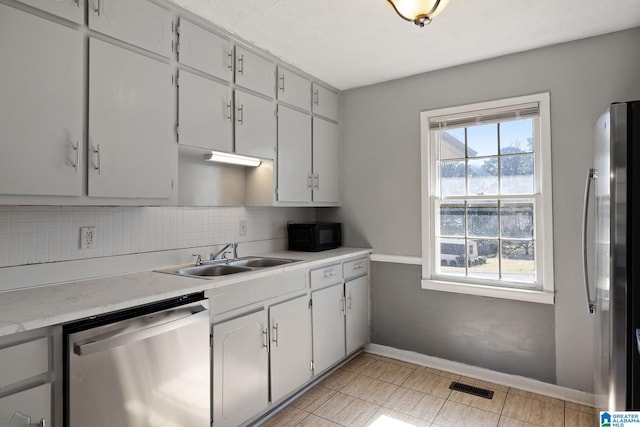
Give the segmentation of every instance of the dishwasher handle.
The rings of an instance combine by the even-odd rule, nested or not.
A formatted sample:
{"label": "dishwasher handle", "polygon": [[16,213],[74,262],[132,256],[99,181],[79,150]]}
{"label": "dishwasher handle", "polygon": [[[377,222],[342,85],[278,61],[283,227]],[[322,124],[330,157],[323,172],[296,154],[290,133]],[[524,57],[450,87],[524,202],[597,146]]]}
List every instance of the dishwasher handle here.
{"label": "dishwasher handle", "polygon": [[114,333],[91,337],[79,342],[73,344],[73,352],[79,356],[85,356],[134,342],[139,341],[175,330],[201,321],[209,322],[209,314],[207,308],[199,303],[192,305],[172,309],[154,314],[166,314],[173,315],[174,319],[167,321],[160,320],[142,328],[120,331],[120,333]]}

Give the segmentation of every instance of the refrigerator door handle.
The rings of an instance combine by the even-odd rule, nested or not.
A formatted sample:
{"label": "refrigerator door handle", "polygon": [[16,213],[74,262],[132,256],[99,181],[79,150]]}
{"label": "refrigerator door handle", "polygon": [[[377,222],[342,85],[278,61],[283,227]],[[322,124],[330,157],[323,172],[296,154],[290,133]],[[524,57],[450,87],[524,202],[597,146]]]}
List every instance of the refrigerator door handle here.
{"label": "refrigerator door handle", "polygon": [[637,347],[639,354],[640,352],[640,329],[636,329],[636,335]]}
{"label": "refrigerator door handle", "polygon": [[589,282],[588,260],[587,247],[588,216],[589,208],[589,202],[591,191],[591,184],[593,180],[597,179],[598,173],[596,169],[590,168],[586,177],[584,199],[583,209],[582,246],[583,270],[587,301],[588,308],[590,314],[594,314],[596,309],[596,302],[591,297]]}

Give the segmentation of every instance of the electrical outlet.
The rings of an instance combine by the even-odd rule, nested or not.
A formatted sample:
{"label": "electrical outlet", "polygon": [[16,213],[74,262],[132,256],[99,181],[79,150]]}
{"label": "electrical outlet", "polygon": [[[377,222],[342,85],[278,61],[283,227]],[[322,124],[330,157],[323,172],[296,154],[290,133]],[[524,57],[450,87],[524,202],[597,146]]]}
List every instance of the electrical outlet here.
{"label": "electrical outlet", "polygon": [[239,223],[239,235],[242,236],[246,236],[247,234],[247,220],[240,220]]}
{"label": "electrical outlet", "polygon": [[94,249],[95,247],[96,231],[96,227],[80,227],[80,249]]}

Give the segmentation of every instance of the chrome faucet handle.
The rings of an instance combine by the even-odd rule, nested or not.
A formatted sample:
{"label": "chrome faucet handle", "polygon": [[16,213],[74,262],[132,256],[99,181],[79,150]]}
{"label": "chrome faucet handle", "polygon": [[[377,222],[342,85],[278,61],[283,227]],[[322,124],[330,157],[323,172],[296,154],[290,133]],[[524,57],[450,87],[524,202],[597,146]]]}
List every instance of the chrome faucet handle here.
{"label": "chrome faucet handle", "polygon": [[200,266],[202,263],[202,256],[199,254],[193,254],[191,255],[196,257],[195,265],[197,266]]}

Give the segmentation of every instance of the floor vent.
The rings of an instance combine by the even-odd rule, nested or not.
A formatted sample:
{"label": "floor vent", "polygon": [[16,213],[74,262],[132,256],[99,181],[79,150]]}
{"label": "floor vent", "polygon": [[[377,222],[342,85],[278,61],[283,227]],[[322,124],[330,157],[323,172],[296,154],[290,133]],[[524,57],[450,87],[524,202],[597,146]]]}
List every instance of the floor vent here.
{"label": "floor vent", "polygon": [[450,384],[449,389],[454,390],[473,395],[488,399],[493,399],[494,392],[490,390],[454,381]]}

